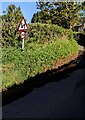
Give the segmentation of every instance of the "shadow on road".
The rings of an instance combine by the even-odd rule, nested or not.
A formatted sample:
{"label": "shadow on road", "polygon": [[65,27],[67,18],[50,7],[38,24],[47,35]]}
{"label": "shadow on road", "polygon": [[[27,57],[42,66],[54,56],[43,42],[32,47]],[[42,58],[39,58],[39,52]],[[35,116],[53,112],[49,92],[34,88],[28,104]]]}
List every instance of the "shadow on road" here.
{"label": "shadow on road", "polygon": [[78,39],[79,37],[78,44],[83,47],[83,50],[80,50],[79,53],[79,57],[77,63],[77,68],[79,69],[83,69],[83,74],[82,72],[83,78],[83,79],[77,83],[77,84],[74,90],[75,90],[81,86],[85,86],[85,74],[84,76],[85,72],[85,69],[84,71],[85,67],[85,34],[80,33],[78,34],[77,35]]}
{"label": "shadow on road", "polygon": [[38,88],[45,85],[46,84],[50,82],[57,82],[65,78],[69,77],[69,72],[70,74],[73,70],[77,69],[76,61],[72,61],[68,64],[63,66],[58,68],[59,69],[48,70],[48,71],[44,73],[38,74],[34,77],[32,77],[26,80],[23,84],[19,85],[15,85],[7,90],[8,91],[2,92],[2,96],[3,102],[2,100],[2,105],[5,105],[10,103],[22,97],[26,96],[26,95],[31,93],[31,92],[37,88]]}

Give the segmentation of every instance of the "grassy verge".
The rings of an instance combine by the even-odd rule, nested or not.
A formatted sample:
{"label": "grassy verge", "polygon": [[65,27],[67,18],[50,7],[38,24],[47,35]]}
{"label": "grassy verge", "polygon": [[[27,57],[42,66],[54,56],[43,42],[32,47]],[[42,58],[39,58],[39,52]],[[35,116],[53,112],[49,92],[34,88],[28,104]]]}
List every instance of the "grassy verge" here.
{"label": "grassy verge", "polygon": [[36,74],[44,72],[50,68],[55,64],[55,61],[61,58],[64,58],[68,56],[73,53],[76,53],[78,50],[78,46],[76,42],[77,41],[71,40],[53,40],[55,41],[50,41],[50,42],[45,44],[31,43],[25,45],[25,47],[24,51],[21,51],[21,48],[11,47],[6,48],[2,48],[2,66],[3,76],[2,85],[2,89],[5,90],[9,87],[13,86],[15,84],[19,84],[23,83],[26,79],[36,75]]}

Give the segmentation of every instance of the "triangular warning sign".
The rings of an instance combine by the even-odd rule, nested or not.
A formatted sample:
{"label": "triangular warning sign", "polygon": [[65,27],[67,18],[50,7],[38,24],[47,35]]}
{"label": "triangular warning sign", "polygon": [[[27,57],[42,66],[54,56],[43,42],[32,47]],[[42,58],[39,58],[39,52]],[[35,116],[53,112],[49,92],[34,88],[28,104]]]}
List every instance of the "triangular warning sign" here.
{"label": "triangular warning sign", "polygon": [[24,18],[25,17],[23,17],[18,27],[18,31],[21,31],[19,32],[23,31],[27,31],[28,29],[28,27]]}

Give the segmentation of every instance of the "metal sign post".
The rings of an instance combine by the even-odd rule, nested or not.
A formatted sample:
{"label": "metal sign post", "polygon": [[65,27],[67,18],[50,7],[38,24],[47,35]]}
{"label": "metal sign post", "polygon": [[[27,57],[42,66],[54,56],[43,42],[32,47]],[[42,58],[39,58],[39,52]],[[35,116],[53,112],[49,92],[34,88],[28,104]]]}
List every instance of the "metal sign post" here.
{"label": "metal sign post", "polygon": [[18,31],[20,32],[20,36],[22,40],[22,50],[24,50],[24,40],[26,36],[26,31],[28,30],[28,26],[23,16],[22,19],[18,27]]}
{"label": "metal sign post", "polygon": [[24,37],[22,40],[22,50],[24,50]]}
{"label": "metal sign post", "polygon": [[21,32],[20,37],[21,35],[22,43],[22,50],[24,50],[24,39],[26,36],[26,32]]}

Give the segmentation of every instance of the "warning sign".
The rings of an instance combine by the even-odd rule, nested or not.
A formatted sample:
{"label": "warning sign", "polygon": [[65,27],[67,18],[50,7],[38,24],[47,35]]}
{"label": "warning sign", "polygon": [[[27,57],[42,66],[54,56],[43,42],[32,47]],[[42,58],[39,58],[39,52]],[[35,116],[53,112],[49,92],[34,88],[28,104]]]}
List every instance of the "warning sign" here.
{"label": "warning sign", "polygon": [[24,18],[23,16],[22,19],[18,27],[18,31],[21,32],[27,31],[28,30],[28,26],[25,19]]}

